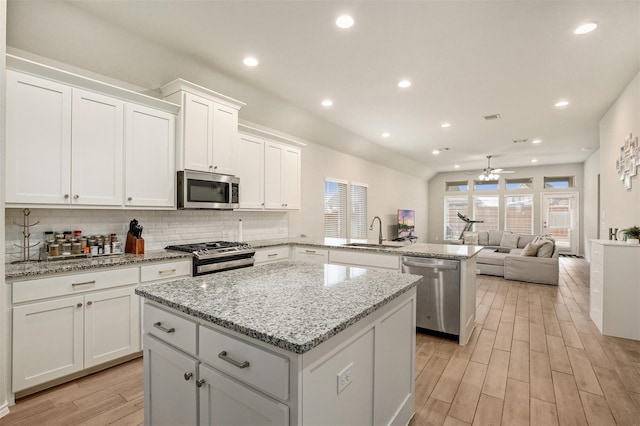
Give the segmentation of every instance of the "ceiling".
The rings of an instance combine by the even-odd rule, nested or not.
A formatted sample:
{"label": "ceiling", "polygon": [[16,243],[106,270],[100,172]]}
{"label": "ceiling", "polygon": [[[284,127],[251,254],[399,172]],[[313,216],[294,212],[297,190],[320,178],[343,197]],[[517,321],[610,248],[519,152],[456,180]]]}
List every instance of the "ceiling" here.
{"label": "ceiling", "polygon": [[[538,165],[583,162],[599,147],[599,121],[640,68],[640,1],[631,1],[323,1],[83,1],[77,2],[8,0],[8,46],[30,52],[152,90],[179,76],[246,102],[240,117],[389,166],[424,174],[447,171],[481,169],[486,166],[486,155],[493,155],[492,167],[503,168],[530,166],[534,157]],[[356,24],[348,30],[337,28],[334,21],[342,13],[352,14]],[[585,21],[598,23],[596,31],[578,37],[572,31]],[[250,53],[261,62],[254,68],[245,67],[241,60]],[[413,81],[411,88],[401,89],[396,85],[403,78]],[[566,108],[553,107],[560,98],[571,101]],[[483,115],[500,114],[499,120],[484,121]],[[329,109],[319,103],[327,97],[334,101]],[[436,156],[431,153],[436,148],[450,148]],[[452,123],[450,128],[441,128],[443,122]]]}

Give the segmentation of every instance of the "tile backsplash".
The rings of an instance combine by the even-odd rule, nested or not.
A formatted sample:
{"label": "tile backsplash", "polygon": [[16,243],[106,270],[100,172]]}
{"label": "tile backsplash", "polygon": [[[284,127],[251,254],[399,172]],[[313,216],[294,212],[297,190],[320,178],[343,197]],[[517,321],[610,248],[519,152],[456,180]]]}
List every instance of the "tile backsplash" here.
{"label": "tile backsplash", "polygon": [[[106,234],[116,232],[121,241],[125,240],[129,222],[135,217],[144,228],[142,235],[145,241],[145,250],[161,249],[170,244],[177,244],[219,240],[236,241],[238,237],[238,220],[242,220],[243,240],[247,241],[288,237],[288,212],[247,212],[200,210],[158,211],[136,210],[80,210],[58,209],[31,209],[29,219],[30,223],[40,222],[31,228],[31,245],[43,241],[45,231],[66,231],[81,230],[84,235]],[[22,259],[22,249],[15,246],[23,243],[22,225],[23,221],[23,209],[7,208],[5,212],[5,244],[6,262]],[[32,258],[37,258],[39,246],[32,250]]]}

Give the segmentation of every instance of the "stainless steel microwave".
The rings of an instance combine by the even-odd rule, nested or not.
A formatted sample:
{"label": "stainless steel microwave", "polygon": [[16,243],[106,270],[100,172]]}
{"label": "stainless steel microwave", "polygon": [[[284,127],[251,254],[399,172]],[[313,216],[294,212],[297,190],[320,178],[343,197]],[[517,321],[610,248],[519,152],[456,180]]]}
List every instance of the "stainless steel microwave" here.
{"label": "stainless steel microwave", "polygon": [[191,171],[177,171],[177,185],[178,193],[177,201],[178,209],[212,209],[229,210],[239,207],[239,178],[234,176],[203,172]]}

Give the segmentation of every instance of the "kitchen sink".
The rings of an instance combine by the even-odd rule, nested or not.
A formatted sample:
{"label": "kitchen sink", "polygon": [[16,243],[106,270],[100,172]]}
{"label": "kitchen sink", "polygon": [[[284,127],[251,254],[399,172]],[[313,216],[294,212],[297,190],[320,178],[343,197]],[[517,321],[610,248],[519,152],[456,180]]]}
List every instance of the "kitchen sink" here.
{"label": "kitchen sink", "polygon": [[347,243],[349,244],[345,244],[342,246],[349,247],[371,248],[400,248],[400,246],[396,245],[386,244],[364,243]]}

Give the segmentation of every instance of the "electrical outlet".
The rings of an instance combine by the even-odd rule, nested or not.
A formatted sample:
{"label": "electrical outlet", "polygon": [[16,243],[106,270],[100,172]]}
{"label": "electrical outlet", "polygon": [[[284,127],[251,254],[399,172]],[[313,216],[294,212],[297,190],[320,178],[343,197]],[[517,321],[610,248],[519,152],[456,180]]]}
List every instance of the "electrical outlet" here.
{"label": "electrical outlet", "polygon": [[343,369],[337,376],[337,393],[340,394],[353,380],[353,373],[352,371],[353,363],[351,363]]}

